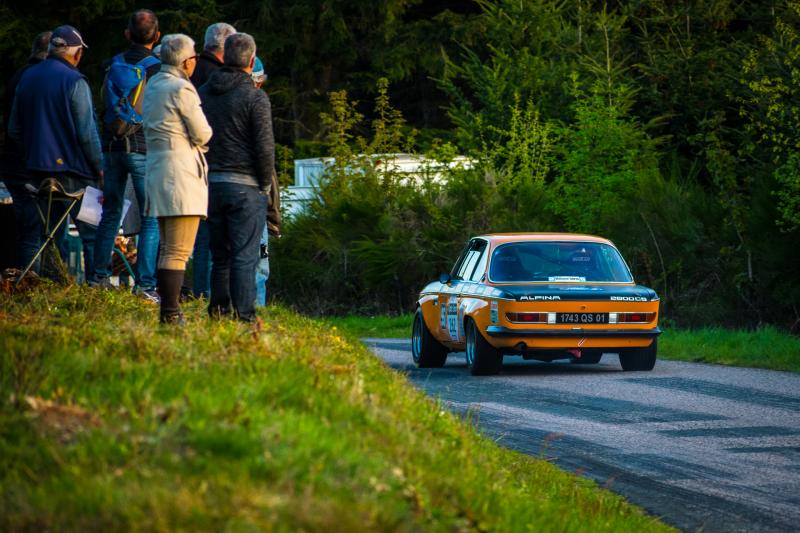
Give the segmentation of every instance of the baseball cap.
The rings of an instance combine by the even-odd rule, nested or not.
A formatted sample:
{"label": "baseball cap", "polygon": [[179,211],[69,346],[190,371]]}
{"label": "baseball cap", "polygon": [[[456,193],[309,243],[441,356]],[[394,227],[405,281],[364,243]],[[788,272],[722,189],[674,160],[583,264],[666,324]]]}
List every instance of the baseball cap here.
{"label": "baseball cap", "polygon": [[81,46],[84,48],[88,48],[77,29],[69,25],[62,25],[53,30],[50,41],[50,44],[55,47],[66,47]]}
{"label": "baseball cap", "polygon": [[266,77],[266,75],[263,63],[257,56],[255,60],[254,66],[252,71],[251,76],[254,80],[260,80],[262,78]]}

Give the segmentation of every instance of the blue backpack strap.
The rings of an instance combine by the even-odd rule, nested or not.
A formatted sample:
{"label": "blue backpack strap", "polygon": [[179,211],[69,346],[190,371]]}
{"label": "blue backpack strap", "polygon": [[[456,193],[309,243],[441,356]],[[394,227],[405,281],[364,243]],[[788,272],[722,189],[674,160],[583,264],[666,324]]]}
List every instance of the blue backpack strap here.
{"label": "blue backpack strap", "polygon": [[153,66],[161,63],[158,57],[152,55],[148,55],[136,64],[145,70],[145,71]]}

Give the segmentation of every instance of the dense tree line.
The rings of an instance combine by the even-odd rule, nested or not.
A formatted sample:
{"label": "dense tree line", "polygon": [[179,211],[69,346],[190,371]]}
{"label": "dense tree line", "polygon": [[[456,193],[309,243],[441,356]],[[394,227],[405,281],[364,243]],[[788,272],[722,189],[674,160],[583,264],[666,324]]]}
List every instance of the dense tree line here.
{"label": "dense tree line", "polygon": [[[223,19],[254,35],[266,61],[279,141],[298,157],[336,153],[344,163],[331,173],[316,212],[290,223],[274,257],[278,294],[317,311],[407,310],[420,284],[444,268],[469,234],[492,230],[562,230],[595,232],[616,240],[638,277],[662,293],[667,316],[681,324],[720,323],[751,325],[768,322],[800,328],[800,181],[798,80],[800,69],[800,3],[739,0],[592,2],[584,0],[388,0],[208,1],[153,2],[165,32],[184,31],[200,41],[206,24]],[[49,1],[33,0],[0,8],[0,30],[4,78],[23,61],[33,34],[67,21],[83,30],[91,47],[85,70],[99,86],[99,62],[123,47],[124,17],[135,5],[125,0],[96,0],[69,7]],[[463,152],[479,161],[475,169],[451,172],[447,183],[412,189],[390,176],[351,170],[365,163],[354,154],[391,148],[427,152],[441,159]]]}

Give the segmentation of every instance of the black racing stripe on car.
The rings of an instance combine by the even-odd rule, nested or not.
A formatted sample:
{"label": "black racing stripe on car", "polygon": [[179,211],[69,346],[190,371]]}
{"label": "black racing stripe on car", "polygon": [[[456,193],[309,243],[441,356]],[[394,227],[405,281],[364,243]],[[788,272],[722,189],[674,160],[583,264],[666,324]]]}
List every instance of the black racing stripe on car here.
{"label": "black racing stripe on car", "polygon": [[502,290],[517,298],[543,296],[555,296],[561,301],[610,301],[612,297],[623,298],[641,298],[645,301],[652,301],[657,298],[656,292],[649,288],[640,285],[590,284],[527,283],[529,284],[499,285],[494,287]]}

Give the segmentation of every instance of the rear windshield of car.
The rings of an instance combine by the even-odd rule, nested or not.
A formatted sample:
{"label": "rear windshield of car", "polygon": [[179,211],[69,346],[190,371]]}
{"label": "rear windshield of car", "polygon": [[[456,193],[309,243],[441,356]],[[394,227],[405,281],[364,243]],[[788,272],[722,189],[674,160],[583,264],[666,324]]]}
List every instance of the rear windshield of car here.
{"label": "rear windshield of car", "polygon": [[490,280],[496,282],[617,282],[626,283],[633,281],[631,274],[619,253],[614,247],[602,243],[564,242],[521,242],[500,245],[493,251],[489,272]]}

